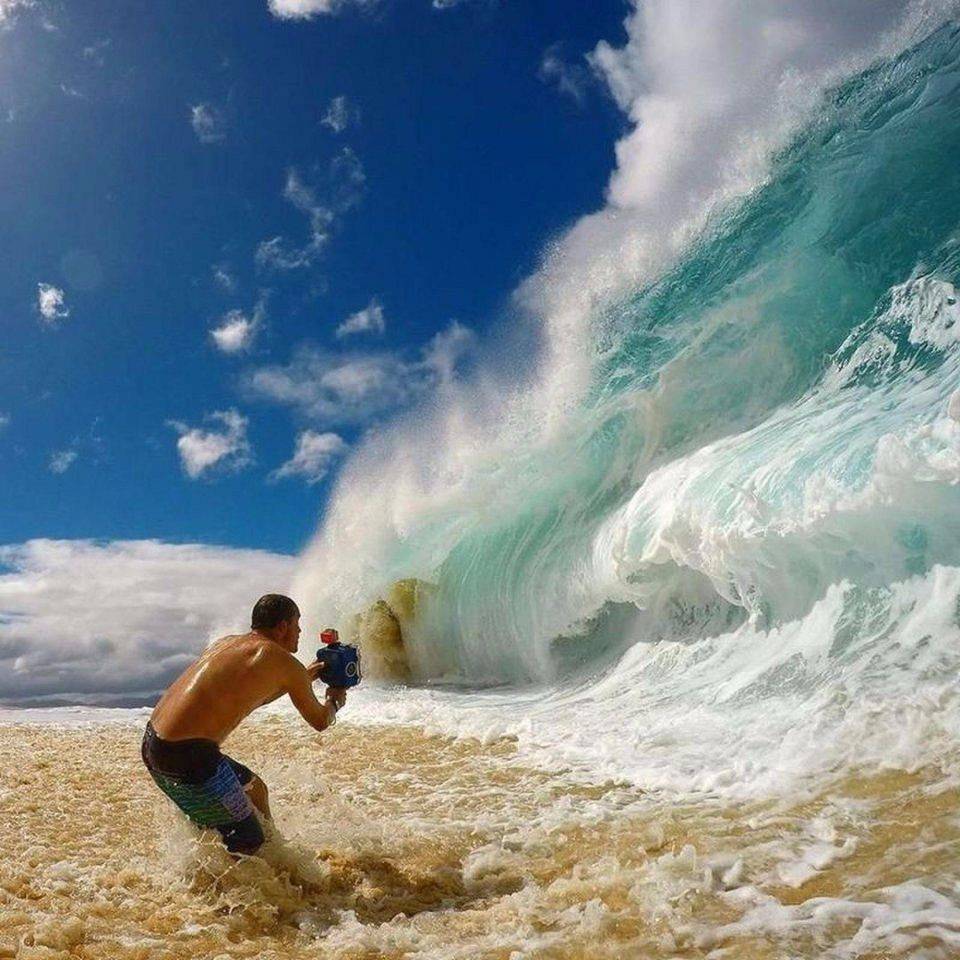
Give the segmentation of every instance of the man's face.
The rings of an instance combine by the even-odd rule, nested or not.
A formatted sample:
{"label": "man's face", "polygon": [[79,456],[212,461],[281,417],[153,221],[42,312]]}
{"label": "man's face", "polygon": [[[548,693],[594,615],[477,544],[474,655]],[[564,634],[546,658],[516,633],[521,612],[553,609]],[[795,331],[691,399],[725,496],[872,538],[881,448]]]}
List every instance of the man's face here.
{"label": "man's face", "polygon": [[290,620],[284,622],[285,630],[282,639],[282,644],[285,649],[292,653],[297,652],[299,643],[299,637],[301,633],[300,622],[300,614]]}
{"label": "man's face", "polygon": [[300,614],[298,614],[291,620],[281,620],[279,624],[283,632],[276,638],[281,647],[291,653],[296,653],[297,649],[300,645]]}

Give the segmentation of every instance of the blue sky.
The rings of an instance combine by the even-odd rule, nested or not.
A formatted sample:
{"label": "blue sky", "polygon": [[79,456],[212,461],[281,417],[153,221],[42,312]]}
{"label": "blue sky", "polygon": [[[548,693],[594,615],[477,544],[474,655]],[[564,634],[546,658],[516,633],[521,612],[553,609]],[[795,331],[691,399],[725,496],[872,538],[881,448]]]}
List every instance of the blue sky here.
{"label": "blue sky", "polygon": [[275,15],[264,0],[223,4],[102,2],[29,4],[0,0],[0,228],[0,456],[5,464],[0,544],[37,538],[157,539],[296,551],[312,533],[339,463],[364,431],[426,395],[446,363],[469,363],[472,336],[481,343],[510,321],[510,291],[535,268],[546,243],[582,214],[600,206],[624,118],[583,57],[602,39],[623,43],[622,2],[528,4],[466,0],[439,10],[423,0],[363,4],[292,20]]}

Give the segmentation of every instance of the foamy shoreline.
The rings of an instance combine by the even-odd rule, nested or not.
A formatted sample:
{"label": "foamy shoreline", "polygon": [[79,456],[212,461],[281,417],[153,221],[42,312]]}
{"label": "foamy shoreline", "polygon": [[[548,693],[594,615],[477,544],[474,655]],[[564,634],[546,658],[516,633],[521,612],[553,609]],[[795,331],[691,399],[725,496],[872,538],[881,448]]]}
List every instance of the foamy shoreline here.
{"label": "foamy shoreline", "polygon": [[263,957],[290,960],[474,956],[611,960],[625,956],[703,958],[715,949],[738,958],[805,957],[909,954],[922,946],[926,957],[947,960],[960,933],[960,901],[955,888],[960,790],[943,782],[936,770],[853,776],[815,796],[749,802],[665,800],[619,782],[583,783],[525,764],[513,741],[482,742],[429,735],[414,726],[340,724],[322,736],[277,714],[245,723],[225,747],[264,776],[284,841],[272,840],[261,857],[233,863],[216,840],[191,830],[144,773],[138,755],[141,711],[84,711],[3,718],[0,748],[0,954],[27,960]]}

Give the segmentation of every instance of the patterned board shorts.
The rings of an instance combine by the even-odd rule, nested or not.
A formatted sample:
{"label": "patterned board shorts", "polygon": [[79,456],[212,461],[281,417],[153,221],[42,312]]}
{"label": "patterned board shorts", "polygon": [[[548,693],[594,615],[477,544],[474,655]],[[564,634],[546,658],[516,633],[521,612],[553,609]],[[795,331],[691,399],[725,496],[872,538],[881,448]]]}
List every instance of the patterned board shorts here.
{"label": "patterned board shorts", "polygon": [[149,773],[158,786],[197,827],[215,829],[221,834],[228,850],[235,853],[252,853],[263,843],[264,835],[253,806],[244,788],[255,776],[248,768],[222,753],[214,741],[203,739],[168,741],[161,739],[148,722],[142,745],[142,756]]}

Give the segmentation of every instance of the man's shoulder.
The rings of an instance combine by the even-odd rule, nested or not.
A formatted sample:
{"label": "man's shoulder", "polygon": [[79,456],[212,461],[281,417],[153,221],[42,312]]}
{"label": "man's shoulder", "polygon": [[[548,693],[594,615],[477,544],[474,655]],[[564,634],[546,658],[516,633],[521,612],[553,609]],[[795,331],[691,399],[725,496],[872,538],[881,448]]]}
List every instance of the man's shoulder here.
{"label": "man's shoulder", "polygon": [[278,670],[290,670],[302,665],[293,655],[268,639],[253,636],[245,646],[245,654],[251,658],[253,664],[266,666]]}

